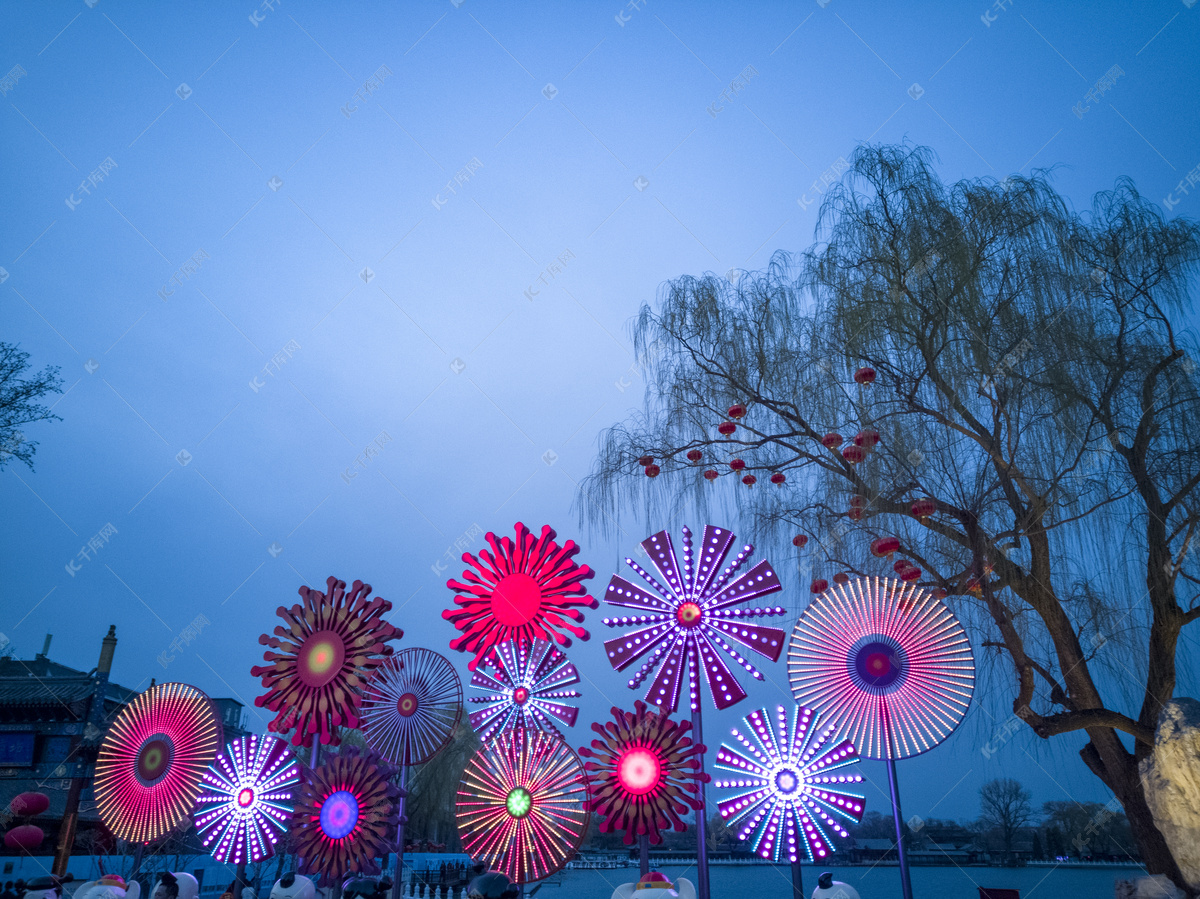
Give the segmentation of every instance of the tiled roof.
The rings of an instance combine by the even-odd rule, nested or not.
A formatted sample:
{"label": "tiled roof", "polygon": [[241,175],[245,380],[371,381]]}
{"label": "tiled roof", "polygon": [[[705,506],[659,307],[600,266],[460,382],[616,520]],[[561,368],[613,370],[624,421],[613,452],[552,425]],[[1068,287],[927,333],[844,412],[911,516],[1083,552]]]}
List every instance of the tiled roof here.
{"label": "tiled roof", "polygon": [[85,677],[69,678],[58,677],[45,680],[29,676],[24,677],[0,677],[0,705],[40,706],[57,705],[67,705],[88,699],[95,689],[93,680]]}

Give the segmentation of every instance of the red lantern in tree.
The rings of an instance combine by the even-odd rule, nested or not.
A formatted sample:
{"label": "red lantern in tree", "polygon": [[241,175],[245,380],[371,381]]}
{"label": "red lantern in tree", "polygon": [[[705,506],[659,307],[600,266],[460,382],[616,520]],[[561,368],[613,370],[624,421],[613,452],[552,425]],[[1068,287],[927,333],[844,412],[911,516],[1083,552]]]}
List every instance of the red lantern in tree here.
{"label": "red lantern in tree", "polygon": [[909,560],[901,558],[893,564],[893,569],[898,575],[908,568],[913,567],[913,563]]}
{"label": "red lantern in tree", "polygon": [[753,486],[757,480],[755,476],[751,474],[746,474],[742,479],[743,484],[747,486]]}
{"label": "red lantern in tree", "polygon": [[850,519],[851,520],[856,522],[862,519],[864,512],[863,507],[853,506],[848,510],[847,514]]}
{"label": "red lantern in tree", "polygon": [[647,477],[653,478],[657,476],[661,470],[659,465],[655,464],[650,464],[645,467],[645,473]]}
{"label": "red lantern in tree", "polygon": [[893,536],[878,538],[871,543],[871,551],[874,556],[879,557],[889,557],[901,548],[899,539]]}
{"label": "red lantern in tree", "polygon": [[715,480],[718,476],[718,472],[712,469],[709,469],[703,472],[703,477],[710,482]]}
{"label": "red lantern in tree", "polygon": [[851,496],[850,501],[850,506],[854,508],[865,508],[868,504],[868,498],[865,496],[857,494]]}
{"label": "red lantern in tree", "polygon": [[835,433],[827,433],[822,437],[821,442],[824,447],[831,449],[835,449],[843,443],[842,435]]}
{"label": "red lantern in tree", "polygon": [[651,455],[644,455],[638,458],[638,464],[643,467],[648,466],[654,462],[654,457]]}
{"label": "red lantern in tree", "polygon": [[876,374],[875,370],[869,367],[862,367],[857,370],[854,376],[855,382],[863,386],[869,386],[876,380]]}
{"label": "red lantern in tree", "polygon": [[933,514],[936,510],[936,501],[931,498],[921,498],[912,502],[911,507],[911,511],[913,516],[923,521]]}
{"label": "red lantern in tree", "polygon": [[860,463],[864,460],[866,453],[862,447],[855,445],[851,445],[842,450],[842,455],[844,459],[852,464]]}
{"label": "red lantern in tree", "polygon": [[782,485],[786,480],[785,474],[781,472],[775,472],[770,477],[771,484]]}
{"label": "red lantern in tree", "polygon": [[42,829],[32,824],[25,824],[9,829],[4,836],[4,844],[8,849],[30,851],[38,848],[44,840],[44,833]]}
{"label": "red lantern in tree", "polygon": [[824,579],[819,578],[812,581],[811,588],[811,592],[814,594],[819,594],[828,589],[829,583]]}
{"label": "red lantern in tree", "polygon": [[730,421],[724,421],[718,427],[718,432],[725,436],[730,436],[736,431],[736,425]]}
{"label": "red lantern in tree", "polygon": [[732,419],[741,419],[746,413],[746,406],[740,403],[736,403],[728,408],[728,416]]}
{"label": "red lantern in tree", "polygon": [[848,583],[850,578],[848,574],[844,572],[839,572],[834,575],[833,580],[835,583],[840,585]]}
{"label": "red lantern in tree", "polygon": [[746,468],[746,463],[741,458],[736,458],[730,461],[730,468],[735,471],[740,471]]}
{"label": "red lantern in tree", "polygon": [[808,537],[803,534],[795,535],[792,540],[793,545],[799,548],[803,548],[808,541]]}
{"label": "red lantern in tree", "polygon": [[922,570],[914,565],[912,565],[898,573],[901,580],[909,583],[917,581],[922,577]]}
{"label": "red lantern in tree", "polygon": [[855,445],[862,447],[869,450],[879,443],[880,439],[879,433],[874,430],[867,429],[859,432],[854,439]]}
{"label": "red lantern in tree", "polygon": [[702,452],[698,449],[692,449],[688,451],[687,456],[688,460],[692,462],[699,462],[702,458]]}
{"label": "red lantern in tree", "polygon": [[948,595],[948,590],[939,587],[934,589],[932,593],[934,597],[940,600],[945,600]]}

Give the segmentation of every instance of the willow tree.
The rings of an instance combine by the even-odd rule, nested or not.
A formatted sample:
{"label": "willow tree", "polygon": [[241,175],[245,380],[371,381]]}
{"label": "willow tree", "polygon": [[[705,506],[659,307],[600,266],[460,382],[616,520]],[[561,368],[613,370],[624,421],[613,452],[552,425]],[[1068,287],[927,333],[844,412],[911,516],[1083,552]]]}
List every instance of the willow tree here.
{"label": "willow tree", "polygon": [[[673,280],[631,325],[637,352],[648,364],[646,408],[631,420],[604,432],[595,468],[580,490],[580,512],[594,523],[611,526],[631,500],[644,501],[649,515],[727,501],[752,516],[759,536],[811,538],[801,553],[818,573],[890,574],[883,556],[894,537],[912,579],[944,595],[972,630],[980,657],[990,664],[984,690],[1010,701],[1014,717],[998,723],[988,751],[999,751],[1013,728],[1028,727],[1042,739],[1084,733],[1083,762],[1122,802],[1147,866],[1180,882],[1180,871],[1147,806],[1137,764],[1151,752],[1159,711],[1175,692],[1180,633],[1200,616],[1196,592],[1200,571],[1192,549],[1200,519],[1200,406],[1197,379],[1176,328],[1190,308],[1189,283],[1200,260],[1200,226],[1163,217],[1126,182],[1096,196],[1091,210],[1075,213],[1043,176],[944,183],[934,171],[930,150],[905,146],[861,147],[843,181],[825,195],[814,247],[799,256],[776,255],[767,270],[731,281],[710,275]],[[747,409],[730,434],[717,431],[736,403]],[[875,373],[874,384],[856,382],[862,368]]]}

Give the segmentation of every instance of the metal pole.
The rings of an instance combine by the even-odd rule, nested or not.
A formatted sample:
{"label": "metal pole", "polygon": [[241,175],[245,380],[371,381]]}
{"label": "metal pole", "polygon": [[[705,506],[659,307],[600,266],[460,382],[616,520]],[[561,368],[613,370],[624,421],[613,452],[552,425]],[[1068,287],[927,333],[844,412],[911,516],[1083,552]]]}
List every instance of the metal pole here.
{"label": "metal pole", "polygon": [[644,879],[648,874],[650,869],[649,860],[649,838],[648,834],[639,835],[639,857],[640,879]]}
{"label": "metal pole", "polygon": [[[697,827],[697,887],[698,899],[710,899],[710,889],[707,850],[706,792],[704,781],[698,782],[701,807],[696,813]],[[697,705],[693,708],[691,719],[694,735],[693,739],[698,744],[703,744],[702,715],[698,700]],[[704,754],[698,756],[703,773],[704,763]]]}
{"label": "metal pole", "polygon": [[399,786],[401,793],[398,804],[397,848],[392,890],[391,895],[392,899],[400,899],[401,893],[401,884],[403,868],[405,817],[405,797],[404,793],[407,781],[408,764],[400,764]]}
{"label": "metal pole", "polygon": [[246,864],[244,862],[237,864],[233,894],[234,899],[241,899],[242,894],[246,881]]}
{"label": "metal pole", "polygon": [[890,799],[892,805],[903,899],[912,899],[913,896],[904,841],[904,827],[901,810],[890,725],[886,705],[883,705],[883,725],[888,751],[887,765]]}
{"label": "metal pole", "polygon": [[792,882],[793,890],[793,899],[805,899],[801,866],[800,860],[791,863]]}

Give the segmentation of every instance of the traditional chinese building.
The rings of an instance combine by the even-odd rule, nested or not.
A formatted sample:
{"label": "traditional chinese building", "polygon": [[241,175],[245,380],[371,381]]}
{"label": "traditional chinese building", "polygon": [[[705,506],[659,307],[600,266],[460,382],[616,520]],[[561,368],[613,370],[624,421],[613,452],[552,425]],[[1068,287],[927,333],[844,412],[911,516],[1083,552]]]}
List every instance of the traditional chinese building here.
{"label": "traditional chinese building", "polygon": [[[106,730],[121,708],[139,693],[109,680],[117,642],[115,625],[102,640],[98,665],[89,671],[78,670],[49,659],[49,634],[42,651],[32,659],[0,658],[0,831],[21,823],[34,823],[47,834],[39,854],[55,854],[55,873],[65,873],[67,858],[72,854],[91,854],[109,844],[111,837],[98,819],[92,785],[95,758]],[[24,792],[43,792],[50,800],[49,808],[31,819],[13,817],[8,810],[13,797]],[[221,714],[226,740],[244,735],[242,704],[235,699],[213,699]],[[0,843],[0,854],[15,854]]]}

